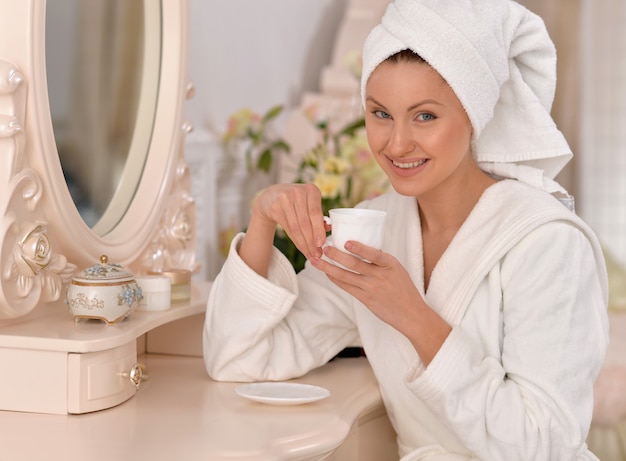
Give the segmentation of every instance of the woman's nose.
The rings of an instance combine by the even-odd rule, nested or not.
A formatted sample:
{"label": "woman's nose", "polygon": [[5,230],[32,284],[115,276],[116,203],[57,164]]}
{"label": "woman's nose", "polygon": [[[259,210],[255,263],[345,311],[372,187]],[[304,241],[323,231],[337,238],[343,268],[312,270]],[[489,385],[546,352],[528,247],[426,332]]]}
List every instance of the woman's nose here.
{"label": "woman's nose", "polygon": [[415,141],[412,139],[410,129],[406,125],[396,123],[391,131],[389,140],[388,141],[387,150],[390,155],[399,156],[412,152],[415,147]]}

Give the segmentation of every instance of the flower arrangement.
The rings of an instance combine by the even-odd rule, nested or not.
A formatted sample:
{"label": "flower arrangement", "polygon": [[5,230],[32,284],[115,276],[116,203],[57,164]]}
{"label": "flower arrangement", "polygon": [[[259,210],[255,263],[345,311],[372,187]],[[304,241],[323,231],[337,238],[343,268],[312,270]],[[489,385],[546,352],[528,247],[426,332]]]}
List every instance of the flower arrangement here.
{"label": "flower arrangement", "polygon": [[[284,140],[274,135],[274,123],[283,110],[283,106],[278,105],[270,108],[265,114],[260,114],[248,108],[242,108],[228,117],[226,129],[220,136],[223,149],[226,155],[231,157],[234,165],[239,165],[239,160],[244,152],[247,175],[241,175],[247,182],[242,193],[246,203],[257,190],[274,181],[271,174],[277,156],[290,153],[291,148]],[[231,210],[231,215],[228,223],[219,223],[219,249],[222,256],[226,258],[231,241],[241,229],[240,212]]]}
{"label": "flower arrangement", "polygon": [[365,122],[362,116],[348,123],[336,132],[330,130],[328,120],[315,118],[315,108],[308,108],[305,112],[307,117],[320,133],[319,141],[315,146],[305,153],[299,165],[296,183],[313,183],[320,189],[322,196],[322,207],[325,213],[331,208],[344,207],[352,207],[364,200],[372,198],[388,190],[389,184],[386,176],[371,154],[365,132]]}
{"label": "flower arrangement", "polygon": [[[278,117],[283,110],[283,106],[278,105],[271,108],[264,114],[260,115],[248,108],[243,108],[231,115],[227,122],[227,129],[222,137],[222,142],[226,147],[235,142],[248,142],[245,152],[248,171],[259,170],[269,172],[273,164],[274,156],[283,152],[290,153],[290,146],[282,139],[272,139],[269,129],[271,122]],[[254,153],[259,154],[254,158]]]}
{"label": "flower arrangement", "polygon": [[[376,197],[389,189],[388,179],[371,154],[365,132],[365,122],[362,116],[348,123],[336,131],[331,130],[327,119],[317,117],[317,107],[311,106],[305,110],[305,116],[319,132],[319,141],[303,155],[298,167],[295,183],[313,183],[320,189],[322,197],[322,209],[325,215],[331,208],[353,207],[362,201]],[[304,267],[305,259],[280,227],[275,234],[274,245],[284,253],[298,272]]]}

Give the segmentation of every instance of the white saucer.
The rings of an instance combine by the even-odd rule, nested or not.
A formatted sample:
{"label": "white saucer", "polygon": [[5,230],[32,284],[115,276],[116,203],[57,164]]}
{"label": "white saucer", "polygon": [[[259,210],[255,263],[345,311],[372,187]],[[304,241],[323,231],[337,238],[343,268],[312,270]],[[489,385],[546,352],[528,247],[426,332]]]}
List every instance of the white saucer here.
{"label": "white saucer", "polygon": [[245,398],[258,402],[276,405],[297,405],[317,401],[326,398],[330,396],[330,391],[325,388],[312,385],[296,383],[276,382],[263,382],[261,383],[251,383],[238,386],[234,390],[237,394]]}

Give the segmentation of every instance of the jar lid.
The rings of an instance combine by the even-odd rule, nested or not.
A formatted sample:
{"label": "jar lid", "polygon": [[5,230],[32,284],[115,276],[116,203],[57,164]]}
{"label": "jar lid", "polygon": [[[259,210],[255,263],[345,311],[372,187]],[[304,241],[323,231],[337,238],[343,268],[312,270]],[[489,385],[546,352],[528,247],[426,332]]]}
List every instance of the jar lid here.
{"label": "jar lid", "polygon": [[168,276],[162,275],[142,275],[137,277],[136,278],[136,282],[140,285],[144,292],[158,292],[169,291],[171,288],[171,280]]}
{"label": "jar lid", "polygon": [[170,278],[172,285],[189,284],[191,281],[191,271],[184,269],[168,269],[163,271],[148,271],[148,275],[155,275],[166,276]]}
{"label": "jar lid", "polygon": [[121,282],[133,280],[134,278],[133,274],[126,270],[119,264],[113,263],[109,263],[107,255],[102,255],[100,258],[100,263],[85,269],[74,276],[73,280],[85,283],[104,283],[104,284]]}

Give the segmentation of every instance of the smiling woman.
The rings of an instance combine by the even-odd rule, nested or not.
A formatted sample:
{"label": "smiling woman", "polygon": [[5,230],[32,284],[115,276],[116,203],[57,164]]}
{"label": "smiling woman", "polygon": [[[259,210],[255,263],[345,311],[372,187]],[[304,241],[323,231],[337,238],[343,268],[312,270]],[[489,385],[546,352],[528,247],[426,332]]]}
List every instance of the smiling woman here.
{"label": "smiling woman", "polygon": [[[350,254],[325,243],[320,189],[311,184],[278,184],[265,189],[253,203],[249,227],[233,239],[227,260],[212,287],[205,320],[204,357],[208,373],[218,381],[281,380],[298,376],[326,363],[337,351],[352,344],[361,344],[378,380],[385,405],[398,436],[399,457],[407,461],[432,459],[597,460],[584,444],[590,423],[594,381],[600,369],[607,342],[607,283],[601,247],[589,226],[559,200],[568,193],[554,178],[571,157],[571,150],[550,114],[556,80],[556,51],[541,18],[512,0],[395,0],[388,5],[380,24],[373,28],[363,46],[362,98],[366,108],[366,128],[372,153],[395,189],[356,206],[360,208],[386,211],[385,236],[380,250],[353,239],[345,245]],[[275,227],[282,227],[309,261],[297,275],[271,244]],[[408,49],[429,64],[404,52]]]}
{"label": "smiling woman", "polygon": [[[412,51],[404,50],[389,57],[373,71],[368,83],[365,107],[368,140],[374,156],[389,178],[395,190],[404,195],[419,196],[430,189],[446,187],[466,174],[472,174],[473,179],[466,181],[476,186],[476,192],[463,194],[474,202],[485,187],[493,183],[473,162],[470,147],[472,136],[472,126],[462,105],[450,87],[432,67]],[[407,80],[406,74],[413,77]],[[463,166],[462,173],[458,167]]]}

